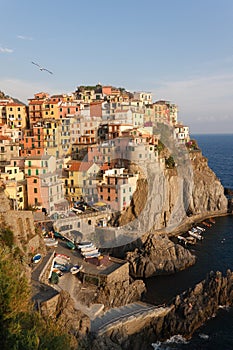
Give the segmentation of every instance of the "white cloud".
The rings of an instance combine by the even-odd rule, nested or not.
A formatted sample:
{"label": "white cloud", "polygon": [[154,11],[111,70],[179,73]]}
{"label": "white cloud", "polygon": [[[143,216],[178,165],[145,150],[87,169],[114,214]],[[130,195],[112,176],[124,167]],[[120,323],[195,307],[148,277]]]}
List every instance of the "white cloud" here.
{"label": "white cloud", "polygon": [[192,126],[196,133],[196,129],[201,127],[207,132],[215,127],[217,133],[219,129],[222,132],[233,132],[233,75],[221,74],[223,75],[207,76],[178,81],[167,81],[162,83],[157,89],[152,92],[155,100],[163,99],[164,100],[168,100],[178,105],[179,109],[179,119],[185,123]]}
{"label": "white cloud", "polygon": [[13,49],[6,48],[2,47],[0,47],[0,53],[12,53],[13,51]]}
{"label": "white cloud", "polygon": [[33,98],[35,93],[37,93],[43,91],[50,93],[50,92],[46,90],[47,89],[40,86],[43,84],[37,82],[33,83],[28,81],[24,81],[15,79],[0,79],[0,85],[1,89],[5,94],[18,99],[27,104],[29,98]]}
{"label": "white cloud", "polygon": [[28,36],[18,35],[17,34],[17,38],[23,40],[30,40],[28,41],[33,40],[33,38]]}

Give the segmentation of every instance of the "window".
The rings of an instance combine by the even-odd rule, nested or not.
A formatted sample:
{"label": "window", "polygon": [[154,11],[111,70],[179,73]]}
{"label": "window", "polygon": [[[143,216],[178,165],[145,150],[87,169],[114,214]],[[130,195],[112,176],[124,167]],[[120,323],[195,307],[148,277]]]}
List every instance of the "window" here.
{"label": "window", "polygon": [[36,175],[39,175],[39,171],[40,170],[36,169]]}
{"label": "window", "polygon": [[34,178],[33,183],[37,183],[37,179],[35,179]]}
{"label": "window", "polygon": [[34,188],[34,193],[38,193],[38,192],[37,188]]}

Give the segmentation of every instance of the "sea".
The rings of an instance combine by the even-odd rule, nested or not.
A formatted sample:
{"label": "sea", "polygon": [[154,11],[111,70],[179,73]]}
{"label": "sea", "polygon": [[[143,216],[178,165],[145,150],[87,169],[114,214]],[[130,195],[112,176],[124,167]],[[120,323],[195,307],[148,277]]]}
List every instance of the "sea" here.
{"label": "sea", "polygon": [[[158,304],[162,304],[171,301],[175,295],[179,294],[204,279],[210,271],[221,271],[224,275],[229,267],[233,272],[233,216],[225,216],[215,218],[216,223],[206,230],[204,234],[204,239],[191,248],[197,257],[197,261],[195,265],[185,270],[169,276],[163,276],[153,277],[146,280],[147,291],[146,298],[148,302],[152,302]],[[191,340],[187,341],[178,334],[163,342],[158,342],[150,345],[155,349],[164,349],[168,350],[173,349],[198,350],[210,349],[213,350],[233,350],[233,308],[228,308],[220,307],[217,313],[200,328],[196,331]],[[225,188],[233,189],[233,134],[212,134],[206,135],[200,134],[191,136],[196,140],[204,156],[207,157],[209,166],[215,173]]]}

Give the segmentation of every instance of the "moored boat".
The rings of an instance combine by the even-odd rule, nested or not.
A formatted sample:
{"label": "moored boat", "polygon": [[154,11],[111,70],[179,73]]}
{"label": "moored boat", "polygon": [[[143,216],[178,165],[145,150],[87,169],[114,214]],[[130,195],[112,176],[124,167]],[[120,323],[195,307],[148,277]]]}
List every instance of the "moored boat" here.
{"label": "moored boat", "polygon": [[66,244],[68,248],[74,250],[76,248],[75,244],[70,241],[69,240]]}
{"label": "moored boat", "polygon": [[38,263],[41,259],[42,258],[41,254],[35,254],[37,255],[33,256],[32,261],[34,263]]}
{"label": "moored boat", "polygon": [[188,244],[192,245],[196,244],[196,238],[191,236],[188,236],[186,239]]}
{"label": "moored boat", "polygon": [[197,240],[202,240],[203,238],[203,236],[202,236],[196,232],[194,232],[190,230],[189,232],[188,230],[189,235],[193,237],[199,239]]}
{"label": "moored boat", "polygon": [[180,236],[177,236],[178,241],[181,243],[185,244],[186,246],[187,242],[187,241],[185,237],[178,235]]}
{"label": "moored boat", "polygon": [[70,257],[68,255],[59,253],[56,253],[55,256],[56,257],[64,258],[65,259],[69,261],[70,261]]}
{"label": "moored boat", "polygon": [[213,218],[209,218],[209,221],[214,224],[216,223],[215,219]]}
{"label": "moored boat", "polygon": [[205,231],[205,228],[198,226],[196,226],[197,229],[203,232]]}
{"label": "moored boat", "polygon": [[80,271],[83,267],[83,265],[79,266],[80,265],[74,265],[73,268],[72,266],[70,270],[71,274],[75,274],[79,272],[80,272]]}
{"label": "moored boat", "polygon": [[77,246],[79,249],[84,248],[88,248],[93,246],[93,243],[91,242],[79,242]]}
{"label": "moored boat", "polygon": [[93,244],[91,247],[81,248],[81,252],[89,252],[93,250],[97,249]]}
{"label": "moored boat", "polygon": [[100,252],[96,252],[98,253],[94,253],[88,254],[84,256],[85,258],[86,259],[98,257],[101,255]]}
{"label": "moored boat", "polygon": [[98,251],[98,249],[94,249],[92,250],[87,252],[83,252],[81,253],[84,257],[91,256],[94,254],[100,253]]}
{"label": "moored boat", "polygon": [[212,225],[209,223],[205,221],[203,221],[202,224],[207,227],[211,227]]}

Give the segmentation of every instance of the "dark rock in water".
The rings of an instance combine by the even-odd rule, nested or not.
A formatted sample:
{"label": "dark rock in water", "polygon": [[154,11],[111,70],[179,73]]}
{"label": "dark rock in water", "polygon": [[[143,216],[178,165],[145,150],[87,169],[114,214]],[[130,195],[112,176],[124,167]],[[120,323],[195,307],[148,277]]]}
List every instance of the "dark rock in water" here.
{"label": "dark rock in water", "polygon": [[174,243],[169,239],[167,235],[156,235],[150,234],[143,245],[142,249],[135,249],[134,251],[127,254],[127,259],[130,264],[130,275],[134,277],[141,277],[146,278],[157,275],[167,274],[171,274],[177,271],[182,270],[194,264],[196,260],[195,256],[191,254],[189,250],[185,248],[180,245]]}

